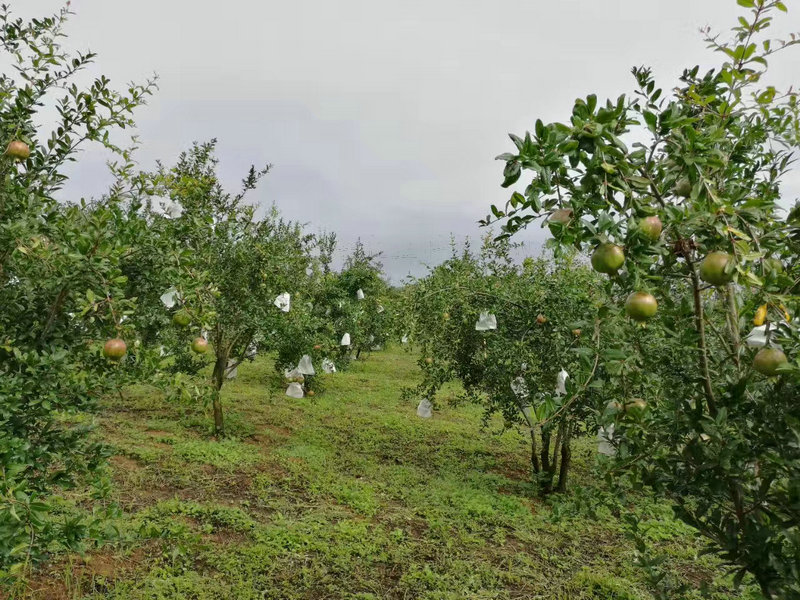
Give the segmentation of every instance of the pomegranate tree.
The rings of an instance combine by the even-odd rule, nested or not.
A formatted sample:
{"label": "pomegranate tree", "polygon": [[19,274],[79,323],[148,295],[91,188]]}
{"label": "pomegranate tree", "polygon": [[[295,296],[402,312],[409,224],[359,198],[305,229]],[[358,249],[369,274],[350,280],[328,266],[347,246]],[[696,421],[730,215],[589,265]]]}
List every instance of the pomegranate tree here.
{"label": "pomegranate tree", "polygon": [[[593,268],[608,275],[608,290],[616,299],[609,306],[605,326],[624,310],[631,318],[614,336],[618,354],[605,356],[600,366],[605,402],[595,407],[608,424],[615,423],[613,442],[620,457],[613,469],[671,499],[677,515],[704,535],[722,557],[738,569],[738,578],[750,574],[766,598],[800,598],[797,566],[800,562],[800,522],[794,500],[800,475],[800,402],[800,336],[795,318],[800,306],[800,205],[786,213],[792,202],[780,187],[793,165],[800,140],[799,101],[794,89],[780,90],[766,83],[767,67],[800,42],[795,34],[784,40],[769,38],[770,26],[788,7],[779,0],[737,0],[742,14],[728,39],[704,29],[706,43],[720,60],[714,70],[686,69],[677,83],[659,87],[650,68],[634,68],[635,93],[601,103],[594,94],[576,101],[567,122],[537,123],[525,136],[512,136],[514,150],[498,157],[505,162],[503,186],[514,187],[527,172],[530,176],[504,207],[494,207],[486,222],[501,220],[507,238],[533,222],[560,221],[547,245],[558,252],[570,247],[590,252]],[[633,395],[646,402],[646,409],[634,420],[604,404],[610,400],[624,402]],[[760,329],[750,332],[754,315]],[[758,310],[765,305],[781,310]]]}

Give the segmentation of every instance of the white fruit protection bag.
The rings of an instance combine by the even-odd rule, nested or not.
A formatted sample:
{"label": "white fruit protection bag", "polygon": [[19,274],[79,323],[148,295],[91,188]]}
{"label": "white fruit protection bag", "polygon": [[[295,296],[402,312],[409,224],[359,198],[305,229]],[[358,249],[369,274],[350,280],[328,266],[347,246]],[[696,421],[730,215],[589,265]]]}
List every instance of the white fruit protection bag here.
{"label": "white fruit protection bag", "polygon": [[275,298],[274,305],[282,311],[285,312],[289,312],[290,310],[291,298],[289,293],[284,292]]}
{"label": "white fruit protection bag", "polygon": [[151,204],[155,212],[161,214],[169,219],[178,218],[183,214],[183,208],[181,204],[168,197],[160,196],[151,196]]}
{"label": "white fruit protection bag", "polygon": [[421,401],[418,406],[416,413],[418,417],[423,418],[431,418],[433,415],[432,411],[433,407],[432,403],[426,398]]}
{"label": "white fruit protection bag", "polygon": [[226,378],[230,380],[238,378],[238,367],[233,367],[237,362],[233,359],[229,359],[227,363],[226,372]]}
{"label": "white fruit protection bag", "polygon": [[613,423],[606,427],[600,427],[598,434],[598,453],[608,456],[613,456],[616,454],[616,450],[612,444],[614,429],[614,425]]}
{"label": "white fruit protection bag", "polygon": [[297,382],[293,382],[288,385],[286,392],[286,395],[290,397],[298,399],[304,397],[303,387]]}
{"label": "white fruit protection bag", "polygon": [[476,331],[480,331],[497,330],[497,323],[496,316],[486,311],[480,313],[478,321],[476,322],[475,329]]}
{"label": "white fruit protection bag", "polygon": [[562,368],[557,376],[557,383],[555,393],[560,396],[566,394],[566,382],[570,375]]}
{"label": "white fruit protection bag", "polygon": [[311,357],[308,355],[303,355],[298,364],[297,370],[304,375],[308,375],[312,376],[316,374],[315,370],[312,363]]}
{"label": "white fruit protection bag", "polygon": [[161,301],[167,309],[173,308],[179,299],[179,295],[177,289],[171,286],[165,293],[161,295],[160,299]]}

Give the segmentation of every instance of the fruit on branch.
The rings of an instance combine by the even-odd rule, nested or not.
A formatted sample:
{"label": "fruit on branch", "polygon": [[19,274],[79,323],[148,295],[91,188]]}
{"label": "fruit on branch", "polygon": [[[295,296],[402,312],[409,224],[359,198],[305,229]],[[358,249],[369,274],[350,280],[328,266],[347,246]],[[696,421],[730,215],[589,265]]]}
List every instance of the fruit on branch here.
{"label": "fruit on branch", "polygon": [[201,354],[205,353],[208,349],[208,343],[206,339],[202,337],[198,337],[193,340],[191,346],[191,350],[197,354]]}
{"label": "fruit on branch", "polygon": [[721,286],[725,285],[733,279],[733,258],[730,254],[720,251],[715,251],[708,254],[703,260],[700,265],[699,273],[701,278],[705,281],[715,286]]}
{"label": "fruit on branch", "polygon": [[595,271],[610,275],[615,274],[624,263],[625,259],[624,251],[622,247],[611,243],[603,243],[596,248],[591,257],[591,264]]}
{"label": "fruit on branch", "polygon": [[648,320],[656,314],[658,306],[657,300],[653,295],[646,292],[638,291],[629,295],[625,304],[625,310],[627,315],[635,321],[643,322]]}
{"label": "fruit on branch", "polygon": [[766,319],[768,306],[766,304],[762,304],[757,310],[754,317],[753,322],[754,326],[759,326],[763,325]]}
{"label": "fruit on branch", "polygon": [[121,338],[113,338],[106,342],[103,348],[103,355],[110,360],[117,361],[121,360],[127,352],[127,345]]}
{"label": "fruit on branch", "polygon": [[753,362],[753,368],[760,374],[768,376],[774,376],[778,374],[779,367],[789,362],[786,356],[781,350],[775,348],[762,348],[757,353]]}
{"label": "fruit on branch", "polygon": [[656,241],[660,238],[663,228],[663,224],[658,216],[648,216],[640,221],[639,228],[643,235],[652,241]]}
{"label": "fruit on branch", "polygon": [[681,178],[675,185],[673,191],[676,196],[687,198],[691,195],[692,190],[692,186],[691,181],[687,178]]}
{"label": "fruit on branch", "polygon": [[174,314],[173,318],[173,322],[180,327],[184,327],[188,326],[191,322],[191,316],[188,312],[184,310],[180,310]]}
{"label": "fruit on branch", "polygon": [[19,140],[14,140],[9,143],[5,152],[5,155],[17,161],[26,160],[30,155],[30,149],[27,144]]}

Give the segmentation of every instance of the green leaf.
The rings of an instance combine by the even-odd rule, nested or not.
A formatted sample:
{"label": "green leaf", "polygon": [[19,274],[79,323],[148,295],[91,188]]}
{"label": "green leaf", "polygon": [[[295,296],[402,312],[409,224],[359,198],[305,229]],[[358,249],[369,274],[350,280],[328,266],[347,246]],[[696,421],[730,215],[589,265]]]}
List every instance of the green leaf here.
{"label": "green leaf", "polygon": [[642,113],[645,121],[648,127],[651,131],[655,133],[657,129],[657,115],[650,111],[645,111]]}
{"label": "green leaf", "polygon": [[521,172],[521,165],[517,162],[508,162],[504,170],[504,180],[501,187],[508,187],[514,184],[520,178]]}

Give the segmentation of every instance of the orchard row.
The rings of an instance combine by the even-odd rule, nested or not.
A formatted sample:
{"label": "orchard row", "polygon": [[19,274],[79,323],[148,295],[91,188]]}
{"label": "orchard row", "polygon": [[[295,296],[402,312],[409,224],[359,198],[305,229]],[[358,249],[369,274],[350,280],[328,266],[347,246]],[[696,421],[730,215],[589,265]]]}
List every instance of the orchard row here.
{"label": "orchard row", "polygon": [[[0,79],[0,137],[6,150],[0,161],[0,369],[0,496],[0,579],[11,578],[55,547],[76,548],[102,521],[71,519],[61,522],[50,515],[52,499],[60,490],[97,481],[108,451],[92,433],[91,416],[100,401],[128,385],[146,382],[163,390],[167,400],[209,407],[216,437],[225,435],[222,389],[241,363],[261,352],[274,356],[277,370],[286,377],[287,395],[312,396],[323,388],[319,373],[346,369],[350,360],[387,343],[393,321],[393,294],[381,276],[381,264],[359,242],[341,268],[334,268],[335,233],[312,235],[300,224],[285,220],[273,206],[263,214],[247,198],[271,167],[250,168],[237,191],[227,192],[218,179],[214,141],[195,144],[168,167],[159,162],[153,171],[142,171],[134,161],[135,138],[126,146],[117,144],[121,130],[133,127],[132,113],[153,93],[152,81],[117,92],[103,76],[80,88],[77,75],[93,61],[93,54],[70,54],[60,44],[68,9],[49,19],[14,20],[6,7],[0,8],[0,40],[15,70]],[[62,198],[68,163],[75,161],[83,144],[98,143],[110,153],[113,182],[105,196],[90,201]],[[58,124],[48,133],[36,124],[45,106],[58,115]]]}

